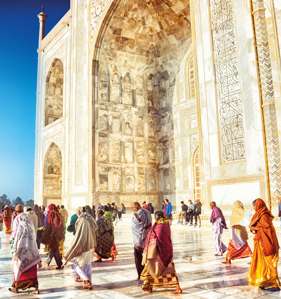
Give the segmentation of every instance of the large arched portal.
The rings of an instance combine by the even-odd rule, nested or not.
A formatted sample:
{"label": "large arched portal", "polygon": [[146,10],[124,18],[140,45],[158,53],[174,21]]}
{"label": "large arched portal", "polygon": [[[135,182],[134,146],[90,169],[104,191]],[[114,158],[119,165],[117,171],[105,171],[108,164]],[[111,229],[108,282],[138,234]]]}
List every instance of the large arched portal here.
{"label": "large arched portal", "polygon": [[[176,160],[177,155],[176,148],[178,141],[176,131],[184,121],[189,125],[190,119],[183,120],[189,115],[183,114],[181,118],[175,117],[174,110],[175,104],[185,106],[188,96],[182,93],[180,81],[188,86],[190,82],[185,82],[185,75],[186,55],[191,47],[191,27],[189,1],[185,0],[148,1],[138,0],[121,0],[114,3],[114,9],[106,19],[97,43],[94,59],[94,153],[94,196],[99,202],[120,201],[129,205],[136,200],[140,201],[147,200],[157,203],[165,196],[174,201],[178,189],[183,188],[184,182],[176,182],[177,173],[181,174],[180,178],[188,178],[188,167],[177,170],[181,166]],[[192,192],[192,186],[186,186],[185,190]]]}
{"label": "large arched portal", "polygon": [[62,157],[61,152],[59,148],[56,144],[52,143],[49,148],[45,156],[44,162],[43,187],[43,202],[46,206],[51,203],[57,204],[61,204],[62,198]]}

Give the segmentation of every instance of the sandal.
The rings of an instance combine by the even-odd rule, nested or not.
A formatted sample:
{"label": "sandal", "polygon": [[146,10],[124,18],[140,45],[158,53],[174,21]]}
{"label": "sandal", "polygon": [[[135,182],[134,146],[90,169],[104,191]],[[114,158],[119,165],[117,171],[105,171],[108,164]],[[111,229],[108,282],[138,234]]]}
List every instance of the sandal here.
{"label": "sandal", "polygon": [[92,290],[93,288],[92,283],[89,281],[84,281],[83,289]]}
{"label": "sandal", "polygon": [[18,289],[14,287],[11,287],[7,289],[9,290],[9,291],[13,293],[18,293]]}
{"label": "sandal", "polygon": [[83,282],[83,281],[80,277],[76,277],[75,280],[75,282]]}
{"label": "sandal", "polygon": [[182,290],[178,284],[176,288],[175,294],[182,294],[183,291]]}

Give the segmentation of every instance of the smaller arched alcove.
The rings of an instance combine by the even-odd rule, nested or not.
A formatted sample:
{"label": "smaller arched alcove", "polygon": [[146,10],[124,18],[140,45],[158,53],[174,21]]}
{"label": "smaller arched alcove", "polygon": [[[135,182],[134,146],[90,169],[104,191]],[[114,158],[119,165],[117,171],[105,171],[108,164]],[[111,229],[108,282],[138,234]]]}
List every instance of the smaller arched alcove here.
{"label": "smaller arched alcove", "polygon": [[55,59],[52,64],[48,73],[46,80],[45,103],[45,126],[49,125],[59,119],[63,116],[63,87],[64,81],[63,64],[61,60]]}

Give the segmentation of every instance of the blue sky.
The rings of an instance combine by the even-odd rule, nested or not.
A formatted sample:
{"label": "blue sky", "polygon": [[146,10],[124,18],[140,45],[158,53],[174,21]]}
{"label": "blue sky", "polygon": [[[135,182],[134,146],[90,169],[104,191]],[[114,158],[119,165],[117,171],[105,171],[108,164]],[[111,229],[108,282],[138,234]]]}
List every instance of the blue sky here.
{"label": "blue sky", "polygon": [[34,143],[35,145],[35,116],[37,61],[38,25],[37,15],[40,10],[42,3],[47,14],[47,33],[69,9],[69,0],[0,0],[0,11],[1,15],[0,22],[0,112],[0,195],[5,193],[12,199],[19,196],[26,200],[33,197]]}

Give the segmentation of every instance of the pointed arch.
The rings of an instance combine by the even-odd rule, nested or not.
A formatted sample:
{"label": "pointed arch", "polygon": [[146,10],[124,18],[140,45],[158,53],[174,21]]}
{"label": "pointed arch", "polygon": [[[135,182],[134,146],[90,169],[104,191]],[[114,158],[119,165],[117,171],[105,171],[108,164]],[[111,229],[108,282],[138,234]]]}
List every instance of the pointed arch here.
{"label": "pointed arch", "polygon": [[62,197],[62,156],[60,148],[53,142],[49,147],[46,153],[44,158],[43,175],[43,201],[46,206],[50,203],[60,204]]}
{"label": "pointed arch", "polygon": [[46,79],[45,100],[45,126],[49,125],[59,119],[63,116],[63,97],[64,75],[63,64],[61,60],[56,58],[52,63]]}

